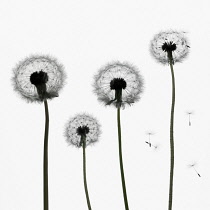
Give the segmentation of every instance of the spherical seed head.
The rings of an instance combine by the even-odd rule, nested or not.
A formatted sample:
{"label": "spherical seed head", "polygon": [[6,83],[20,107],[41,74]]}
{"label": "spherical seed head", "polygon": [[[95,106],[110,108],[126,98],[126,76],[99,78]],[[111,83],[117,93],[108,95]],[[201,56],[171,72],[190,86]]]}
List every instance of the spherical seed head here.
{"label": "spherical seed head", "polygon": [[80,147],[82,146],[81,141],[81,137],[84,136],[85,136],[86,144],[86,146],[93,144],[98,141],[100,134],[101,134],[100,125],[96,119],[90,115],[86,114],[79,114],[69,120],[66,124],[65,129],[65,134],[66,140],[69,145],[73,145],[79,148]]}
{"label": "spherical seed head", "polygon": [[189,53],[189,44],[184,34],[184,32],[179,32],[170,30],[168,31],[161,32],[157,34],[156,34],[150,44],[150,51],[152,56],[159,62],[163,64],[168,64],[169,62],[168,54],[171,53],[172,55],[173,63],[180,62],[181,62],[186,58]]}
{"label": "spherical seed head", "polygon": [[27,100],[27,102],[41,102],[45,99],[51,99],[58,96],[58,92],[62,89],[66,77],[63,66],[54,58],[50,56],[42,55],[35,55],[28,57],[18,63],[16,67],[13,69],[14,75],[12,79],[14,87],[14,90],[18,92],[22,97],[22,98]]}
{"label": "spherical seed head", "polygon": [[[138,69],[132,65],[126,62],[122,63],[117,61],[118,62],[113,62],[108,64],[101,68],[94,78],[94,83],[93,85],[95,94],[97,95],[99,101],[106,105],[111,105],[117,108],[119,107],[123,107],[123,108],[128,105],[131,105],[136,102],[140,99],[140,95],[143,91],[143,79],[141,75],[139,73]],[[115,98],[116,96],[116,91],[119,91],[117,90],[122,90],[121,100],[120,102]]]}

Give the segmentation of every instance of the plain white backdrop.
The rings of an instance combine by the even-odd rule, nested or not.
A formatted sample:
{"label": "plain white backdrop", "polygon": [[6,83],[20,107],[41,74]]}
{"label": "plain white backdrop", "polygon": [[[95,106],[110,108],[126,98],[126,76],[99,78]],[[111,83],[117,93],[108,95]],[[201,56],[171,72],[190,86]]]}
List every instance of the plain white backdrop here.
{"label": "plain white backdrop", "polygon": [[[44,119],[44,104],[29,104],[22,100],[13,90],[11,80],[12,70],[19,61],[32,54],[49,54],[57,58],[64,66],[68,77],[67,82],[59,97],[49,102],[50,118],[49,153],[49,198],[50,210],[87,210],[87,205],[83,186],[82,165],[82,150],[68,146],[63,135],[66,121],[77,113],[86,112],[95,116],[102,125],[102,134],[98,143],[87,148],[87,177],[90,199],[93,210],[123,210],[124,206],[121,185],[118,152],[116,109],[100,105],[92,90],[93,76],[99,68],[108,62],[116,60],[130,62],[138,67],[145,81],[145,89],[139,102],[121,112],[124,167],[129,205],[131,210],[162,210],[168,207],[169,169],[170,164],[169,131],[171,96],[171,78],[169,66],[158,64],[151,56],[149,52],[149,43],[155,34],[168,29],[185,31],[190,43],[190,55],[183,63],[174,65],[176,85],[175,126],[174,130],[175,146],[175,165],[173,210],[208,210],[210,205],[210,128],[210,102],[209,98],[210,82],[210,69],[209,65],[210,53],[210,23],[209,4],[207,0],[194,1],[186,0],[167,1],[143,0],[88,0],[58,0],[9,0],[0,2],[0,25],[1,31],[0,38],[0,87],[1,93],[0,106],[1,110],[0,149],[0,210],[43,210],[42,177]],[[157,150],[152,149],[144,142],[148,140],[146,132],[151,130],[156,133],[151,138],[152,143],[160,145]],[[196,168],[201,175],[200,179],[193,170],[187,165],[197,161]],[[194,110],[192,117],[192,127],[188,126],[188,118],[186,111]]]}

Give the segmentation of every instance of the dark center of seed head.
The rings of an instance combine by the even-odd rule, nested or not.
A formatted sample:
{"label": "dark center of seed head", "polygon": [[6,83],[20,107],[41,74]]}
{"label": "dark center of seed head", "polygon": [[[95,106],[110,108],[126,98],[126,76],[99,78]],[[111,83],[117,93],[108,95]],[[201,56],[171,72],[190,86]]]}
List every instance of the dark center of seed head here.
{"label": "dark center of seed head", "polygon": [[110,89],[113,90],[121,90],[126,88],[126,81],[122,78],[113,78],[115,79],[111,80],[110,85]]}
{"label": "dark center of seed head", "polygon": [[87,136],[85,135],[89,133],[89,128],[86,126],[79,126],[77,129],[77,134],[81,136]]}
{"label": "dark center of seed head", "polygon": [[42,71],[32,73],[30,77],[30,81],[33,85],[38,86],[36,85],[41,85],[46,84],[48,80],[48,76],[46,72],[44,72],[41,70]]}
{"label": "dark center of seed head", "polygon": [[166,52],[171,52],[176,50],[176,44],[171,41],[169,42],[165,42],[162,46],[162,50]]}

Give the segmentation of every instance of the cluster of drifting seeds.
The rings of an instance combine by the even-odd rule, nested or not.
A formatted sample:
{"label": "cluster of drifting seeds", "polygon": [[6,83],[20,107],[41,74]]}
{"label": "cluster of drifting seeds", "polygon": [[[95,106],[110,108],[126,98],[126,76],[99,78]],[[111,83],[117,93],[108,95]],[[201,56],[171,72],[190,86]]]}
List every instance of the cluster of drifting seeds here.
{"label": "cluster of drifting seeds", "polygon": [[[29,57],[18,63],[14,70],[13,82],[14,86],[14,90],[18,92],[21,96],[29,102],[44,102],[46,119],[45,123],[44,154],[44,210],[49,210],[48,193],[48,141],[49,121],[48,100],[57,97],[59,92],[65,84],[66,76],[62,65],[53,57],[44,55],[38,55]],[[140,95],[143,91],[144,87],[144,82],[143,78],[136,67],[126,62],[121,62],[117,61],[108,64],[101,68],[95,76],[93,85],[95,94],[100,102],[107,106],[111,105],[117,109],[118,140],[119,142],[119,156],[123,194],[124,199],[125,209],[129,210],[123,166],[122,155],[121,127],[120,116],[120,110],[135,103],[140,99]],[[170,133],[171,166],[170,171],[169,200],[169,210],[173,209],[172,208],[173,182],[174,166],[174,138],[173,134],[174,120],[175,90],[174,64],[178,62],[182,62],[187,56],[189,52],[189,45],[184,32],[170,31],[161,32],[154,37],[150,44],[150,50],[151,54],[156,60],[162,64],[170,64],[172,80],[172,103],[171,110]],[[98,139],[101,133],[100,125],[95,118],[87,114],[78,114],[67,122],[65,129],[65,133],[66,141],[74,146],[83,148],[83,163],[84,185],[88,209],[91,210],[91,206],[87,187],[86,172],[86,155],[85,150],[88,145],[95,143]],[[148,133],[149,137],[147,144],[151,147],[150,136],[153,133]]]}

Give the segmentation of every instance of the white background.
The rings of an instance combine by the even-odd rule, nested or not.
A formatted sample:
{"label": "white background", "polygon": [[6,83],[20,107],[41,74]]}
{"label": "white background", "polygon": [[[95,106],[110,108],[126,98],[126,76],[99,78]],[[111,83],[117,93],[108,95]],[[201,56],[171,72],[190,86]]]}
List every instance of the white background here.
{"label": "white background", "polygon": [[[116,109],[99,104],[96,97],[92,91],[93,76],[102,65],[114,60],[127,61],[137,66],[145,80],[145,89],[140,101],[133,106],[122,111],[122,131],[124,166],[129,205],[131,210],[167,210],[168,202],[169,174],[169,131],[171,96],[171,78],[169,66],[164,66],[156,62],[149,53],[149,44],[154,35],[162,30],[172,29],[185,31],[190,43],[190,55],[183,63],[174,65],[176,82],[175,133],[175,165],[173,210],[208,210],[210,205],[210,128],[210,102],[209,98],[210,84],[210,22],[209,5],[207,0],[194,1],[180,0],[172,1],[164,0],[160,1],[118,0],[61,0],[57,1],[53,0],[1,0],[0,5],[0,63],[1,119],[0,140],[0,210],[36,210],[43,209],[42,186],[43,139],[44,127],[44,104],[28,104],[15,93],[11,84],[12,70],[19,61],[31,54],[49,54],[55,57],[65,66],[65,70],[68,76],[67,83],[61,92],[59,97],[49,102],[50,116],[49,159],[49,196],[50,210],[86,210],[87,206],[83,185],[82,166],[82,150],[68,146],[63,135],[66,121],[77,113],[86,112],[95,116],[102,126],[102,134],[98,143],[91,147],[87,147],[87,177],[90,198],[93,210],[123,210],[124,206],[121,185],[118,157],[118,149],[116,115]],[[152,130],[156,133],[151,138],[153,144],[159,144],[159,150],[150,149],[145,142],[149,139],[145,132]],[[187,165],[195,161],[197,162],[196,168],[201,175],[201,179]],[[186,111],[194,110],[192,117],[192,127],[188,126],[188,118]]]}

